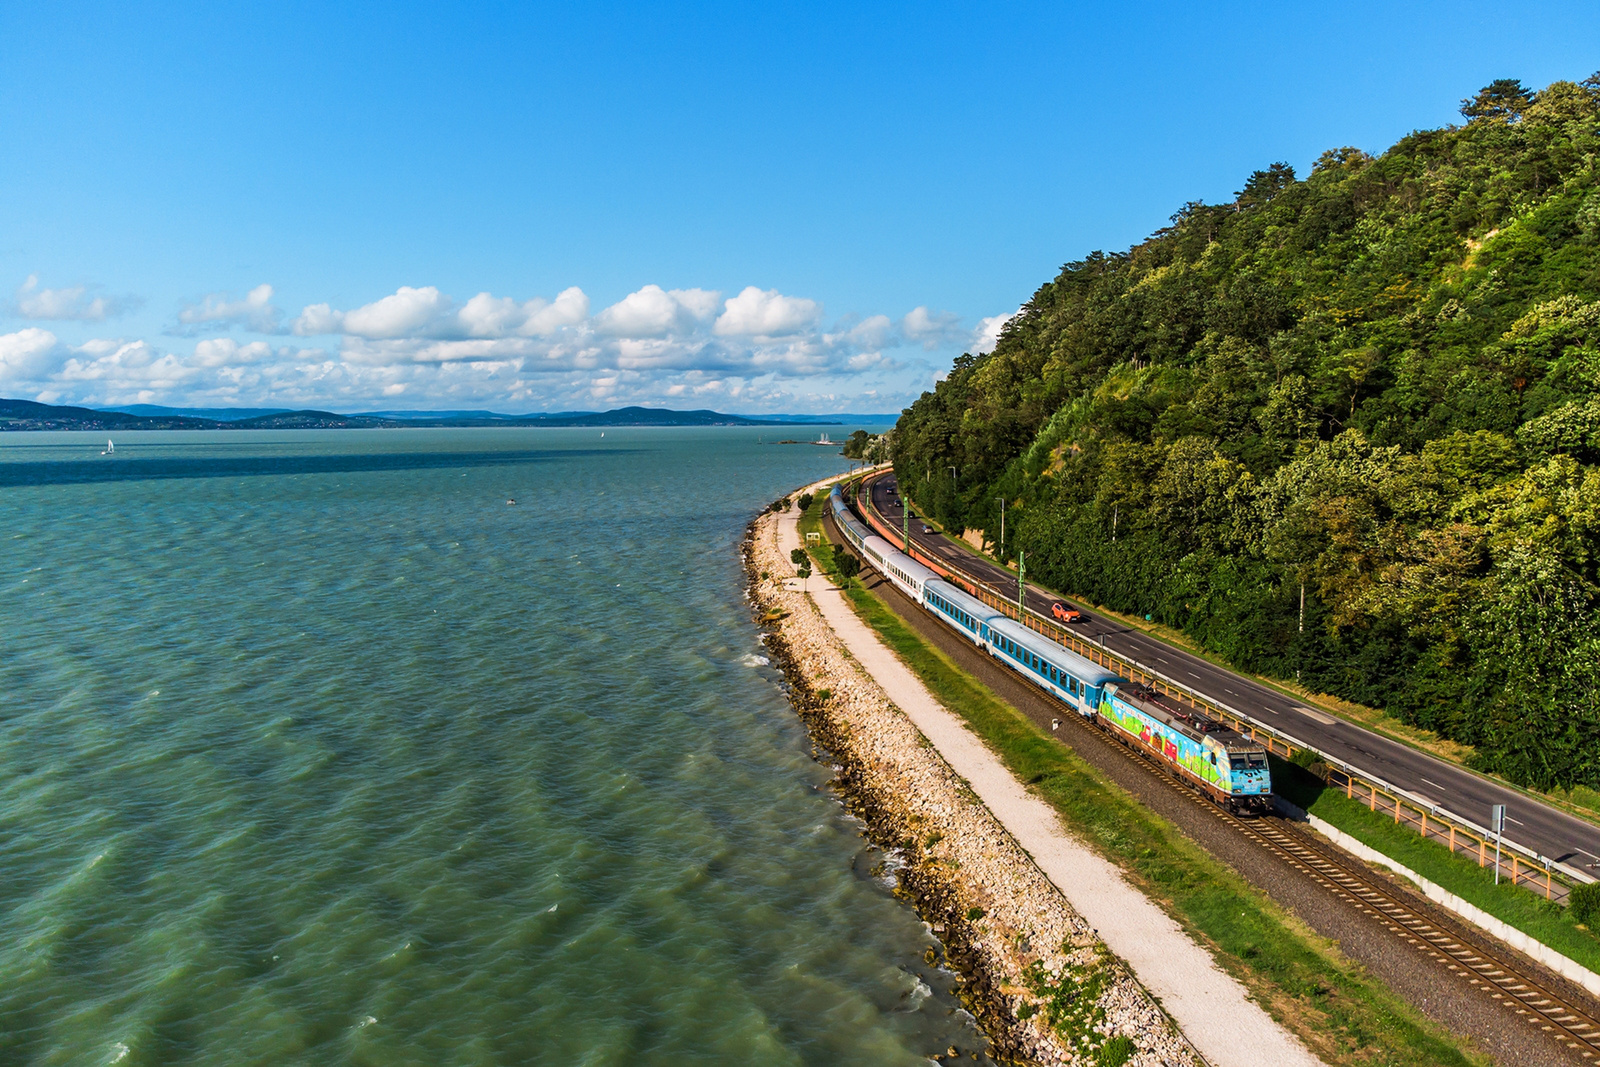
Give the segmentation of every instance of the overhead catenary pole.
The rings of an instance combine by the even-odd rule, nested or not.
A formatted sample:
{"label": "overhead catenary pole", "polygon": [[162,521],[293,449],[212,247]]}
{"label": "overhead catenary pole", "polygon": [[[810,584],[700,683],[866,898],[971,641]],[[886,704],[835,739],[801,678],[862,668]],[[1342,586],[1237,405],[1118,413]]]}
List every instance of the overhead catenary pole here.
{"label": "overhead catenary pole", "polygon": [[910,506],[903,495],[901,501],[903,524],[903,535],[904,543],[903,550],[908,556],[911,555],[911,541],[909,517],[910,517]]}

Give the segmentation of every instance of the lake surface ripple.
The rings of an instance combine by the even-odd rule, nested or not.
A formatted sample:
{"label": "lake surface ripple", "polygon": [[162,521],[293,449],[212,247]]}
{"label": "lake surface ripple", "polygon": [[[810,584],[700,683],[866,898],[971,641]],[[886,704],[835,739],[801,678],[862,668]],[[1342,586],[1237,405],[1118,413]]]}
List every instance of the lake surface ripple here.
{"label": "lake surface ripple", "polygon": [[951,977],[922,964],[929,934],[883,882],[881,862],[831,796],[750,620],[737,547],[748,517],[781,492],[844,466],[832,449],[758,445],[754,430],[421,430],[120,434],[115,458],[100,458],[101,438],[78,434],[0,434],[0,1061],[9,1064],[906,1064],[979,1039],[949,993]]}

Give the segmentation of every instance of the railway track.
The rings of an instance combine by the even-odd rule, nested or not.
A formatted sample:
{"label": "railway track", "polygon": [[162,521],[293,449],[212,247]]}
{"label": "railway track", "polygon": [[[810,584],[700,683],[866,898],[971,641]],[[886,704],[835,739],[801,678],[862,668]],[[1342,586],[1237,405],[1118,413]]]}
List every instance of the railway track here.
{"label": "railway track", "polygon": [[1532,969],[1516,960],[1509,951],[1496,949],[1488,937],[1439,917],[1413,899],[1410,893],[1354,858],[1280,817],[1241,817],[1229,813],[1177,779],[1141,751],[1134,751],[1074,714],[1075,726],[1116,750],[1150,777],[1161,780],[1199,807],[1280,858],[1338,898],[1383,926],[1424,954],[1520,1016],[1587,1062],[1600,1061],[1600,1018],[1576,997],[1556,991],[1533,975]]}
{"label": "railway track", "polygon": [[1137,768],[1303,874],[1329,894],[1342,901],[1539,1030],[1583,1062],[1600,1062],[1600,1013],[1584,996],[1560,992],[1535,976],[1535,970],[1486,935],[1441,917],[1407,890],[1367,867],[1363,862],[1279,816],[1245,817],[1230,813],[1172,774],[1166,765],[1114,737],[1074,712],[1061,717],[1121,756]]}

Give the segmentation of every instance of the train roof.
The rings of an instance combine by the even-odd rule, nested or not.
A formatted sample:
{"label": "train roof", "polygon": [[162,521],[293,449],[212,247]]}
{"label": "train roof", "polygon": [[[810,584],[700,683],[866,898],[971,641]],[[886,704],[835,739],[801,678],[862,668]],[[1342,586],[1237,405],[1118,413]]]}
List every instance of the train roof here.
{"label": "train roof", "polygon": [[891,563],[922,585],[938,578],[938,574],[892,546],[887,540],[875,534],[871,534],[865,538],[864,546],[868,553],[887,563]]}
{"label": "train roof", "polygon": [[991,629],[1004,635],[1035,654],[1048,659],[1057,666],[1065,668],[1077,678],[1091,686],[1098,686],[1110,682],[1126,680],[1117,673],[1099,665],[1007,617],[1002,617],[989,623]]}
{"label": "train roof", "polygon": [[1245,736],[1225,724],[1194,709],[1186,708],[1138,683],[1129,683],[1118,687],[1117,695],[1133,706],[1197,740],[1208,737],[1217,740],[1227,751],[1265,750],[1261,743]]}
{"label": "train roof", "polygon": [[936,593],[980,622],[989,622],[998,618],[1005,618],[1002,613],[946,580],[936,578],[925,582],[925,591]]}
{"label": "train roof", "polygon": [[837,485],[830,495],[830,501],[834,513],[835,521],[848,526],[857,536],[863,540],[872,535],[871,529],[864,524],[852,514]]}

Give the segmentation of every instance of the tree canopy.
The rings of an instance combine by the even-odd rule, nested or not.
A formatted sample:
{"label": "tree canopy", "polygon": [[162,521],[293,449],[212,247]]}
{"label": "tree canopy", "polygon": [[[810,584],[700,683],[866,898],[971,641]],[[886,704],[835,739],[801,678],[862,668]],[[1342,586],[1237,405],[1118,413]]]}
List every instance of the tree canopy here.
{"label": "tree canopy", "polygon": [[1464,125],[1414,132],[1377,157],[1349,147],[1326,151],[1304,179],[1282,162],[1251,174],[1230,204],[1186,203],[1163,229],[1131,249],[1067,263],[1006,325],[992,353],[958,357],[949,376],[905,412],[890,443],[902,488],[944,524],[998,532],[1000,498],[1009,504],[1007,550],[1026,550],[1030,572],[1056,587],[1178,626],[1237,664],[1380,707],[1475,746],[1483,765],[1533,786],[1600,784],[1600,178],[1600,76],[1529,91],[1514,79],[1498,80],[1463,102]]}

